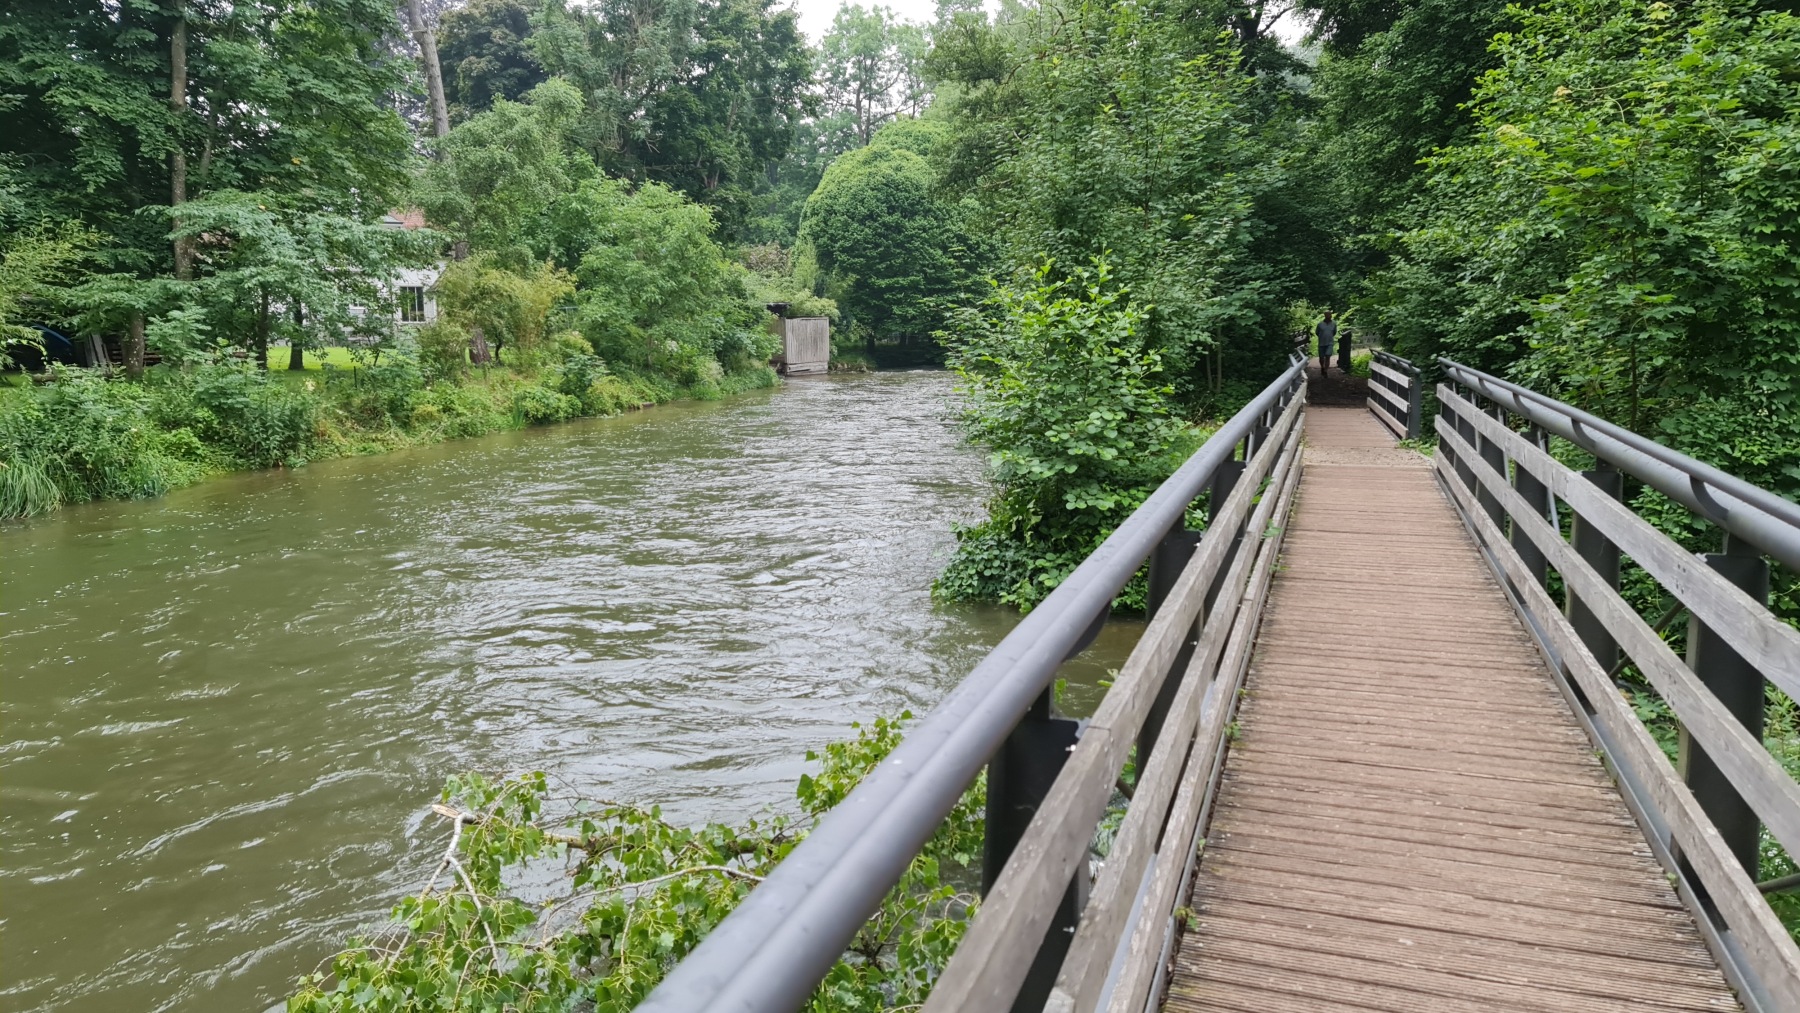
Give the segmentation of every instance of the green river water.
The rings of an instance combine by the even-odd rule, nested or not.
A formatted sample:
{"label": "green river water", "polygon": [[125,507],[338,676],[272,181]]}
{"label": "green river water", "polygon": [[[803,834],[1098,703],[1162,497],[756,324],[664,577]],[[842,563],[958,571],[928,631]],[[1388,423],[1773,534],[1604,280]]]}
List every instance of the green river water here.
{"label": "green river water", "polygon": [[[0,657],[4,659],[0,775],[0,1010],[259,1011],[430,872],[445,836],[427,809],[447,773],[544,769],[596,794],[659,804],[682,820],[733,819],[790,801],[806,750],[846,734],[852,721],[933,705],[1017,620],[1004,609],[934,606],[927,588],[952,547],[951,523],[980,516],[982,459],[957,438],[949,376],[915,373],[795,381],[778,390],[364,458],[223,478],[152,501],[85,505],[1,530]],[[1106,668],[1119,664],[1133,630],[1117,623],[1070,669],[1070,709],[1090,707]]]}

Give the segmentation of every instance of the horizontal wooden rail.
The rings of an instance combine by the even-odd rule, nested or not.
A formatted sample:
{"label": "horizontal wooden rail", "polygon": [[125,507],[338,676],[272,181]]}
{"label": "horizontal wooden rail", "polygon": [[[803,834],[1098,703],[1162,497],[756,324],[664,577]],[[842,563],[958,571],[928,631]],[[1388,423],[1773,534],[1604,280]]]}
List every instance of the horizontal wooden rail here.
{"label": "horizontal wooden rail", "polygon": [[1371,372],[1367,405],[1373,415],[1398,438],[1415,439],[1420,436],[1422,420],[1421,399],[1422,380],[1418,369],[1409,361],[1382,351],[1375,351],[1370,366]]}
{"label": "horizontal wooden rail", "polygon": [[[1552,662],[1576,690],[1609,762],[1620,772],[1621,788],[1634,797],[1641,824],[1679,883],[1691,876],[1700,890],[1683,888],[1726,970],[1754,1006],[1800,1010],[1800,951],[1763,899],[1744,863],[1744,849],[1727,841],[1707,812],[1719,804],[1696,796],[1612,683],[1610,671],[1547,592],[1546,570],[1560,575],[1566,595],[1586,609],[1670,707],[1682,728],[1769,831],[1792,854],[1800,855],[1800,788],[1693,669],[1689,668],[1553,522],[1560,501],[1582,526],[1621,549],[1683,607],[1777,687],[1800,687],[1800,633],[1776,619],[1765,606],[1705,565],[1597,485],[1558,462],[1540,443],[1507,427],[1503,408],[1487,408],[1447,384],[1439,387],[1436,471]],[[1526,492],[1546,489],[1548,497],[1528,500]]]}
{"label": "horizontal wooden rail", "polygon": [[[1222,653],[1254,552],[1238,546],[1235,536],[1250,513],[1248,531],[1257,536],[1267,527],[1277,496],[1264,495],[1251,513],[1265,478],[1280,488],[1298,470],[1300,398],[1290,403],[1213,519],[1167,600],[1156,613],[1086,728],[926,1003],[926,1011],[1010,1009],[1073,876],[1085,874],[1088,850],[1119,775],[1182,644],[1188,640],[1217,574],[1229,562],[1225,585],[1206,624],[1163,732],[1165,742],[1178,743],[1192,737],[1197,684]],[[1158,745],[1133,797],[1115,846],[1124,848],[1123,860],[1144,867],[1150,847],[1145,835],[1161,827],[1186,750]],[[1094,911],[1108,921],[1105,959],[1109,961],[1119,925],[1133,898],[1120,895],[1117,876],[1106,877],[1081,914],[1084,927]],[[1072,952],[1071,958],[1092,963],[1091,947]]]}

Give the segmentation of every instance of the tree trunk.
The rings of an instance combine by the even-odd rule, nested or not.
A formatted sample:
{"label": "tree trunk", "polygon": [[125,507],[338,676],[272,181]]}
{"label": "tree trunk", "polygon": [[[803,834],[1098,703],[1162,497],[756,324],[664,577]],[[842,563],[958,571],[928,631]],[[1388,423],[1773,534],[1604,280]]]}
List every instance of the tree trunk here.
{"label": "tree trunk", "polygon": [[254,350],[259,368],[266,371],[269,363],[268,357],[270,322],[270,302],[268,294],[265,289],[261,294],[256,326]]}
{"label": "tree trunk", "polygon": [[443,81],[435,40],[435,35],[426,22],[422,8],[421,0],[406,0],[406,9],[410,30],[419,48],[427,85],[429,102],[435,136],[441,138],[448,134],[449,128]]}
{"label": "tree trunk", "polygon": [[145,369],[145,315],[141,312],[133,312],[130,318],[127,338],[122,349],[123,364],[128,376],[133,379],[141,378]]}
{"label": "tree trunk", "polygon": [[294,308],[294,319],[296,326],[296,333],[290,343],[290,354],[287,369],[292,371],[305,369],[304,352],[301,342],[301,337],[298,330],[303,323],[303,309],[297,304]]}
{"label": "tree trunk", "polygon": [[[181,147],[180,124],[188,108],[187,85],[188,65],[188,29],[185,17],[185,0],[174,0],[171,13],[175,20],[172,26],[170,48],[171,69],[169,103],[176,122],[175,148],[170,155],[170,199],[173,208],[187,201],[187,158]],[[191,280],[193,256],[191,241],[177,238],[173,243],[174,273],[178,280]],[[180,225],[177,218],[171,224]]]}
{"label": "tree trunk", "polygon": [[470,333],[470,354],[472,365],[486,365],[490,360],[490,351],[482,327],[472,327]]}

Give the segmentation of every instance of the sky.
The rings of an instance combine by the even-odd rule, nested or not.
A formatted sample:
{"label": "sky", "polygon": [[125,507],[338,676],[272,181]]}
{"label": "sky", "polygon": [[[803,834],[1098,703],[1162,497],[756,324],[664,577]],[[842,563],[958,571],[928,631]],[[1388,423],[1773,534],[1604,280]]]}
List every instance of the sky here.
{"label": "sky", "polygon": [[[842,0],[793,0],[792,6],[800,13],[800,28],[812,42],[817,43],[828,29]],[[886,0],[880,5],[890,7],[902,20],[920,23],[930,23],[936,16],[936,0]],[[1290,44],[1298,40],[1307,28],[1292,13],[1277,22],[1275,34]],[[987,6],[990,12],[998,8],[997,0],[988,0]],[[862,0],[865,6],[876,5],[870,0]]]}

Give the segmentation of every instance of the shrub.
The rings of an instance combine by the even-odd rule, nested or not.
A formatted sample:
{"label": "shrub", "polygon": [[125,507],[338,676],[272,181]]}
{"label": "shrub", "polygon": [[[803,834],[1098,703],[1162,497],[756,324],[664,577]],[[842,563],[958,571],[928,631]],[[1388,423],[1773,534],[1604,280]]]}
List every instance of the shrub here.
{"label": "shrub", "polygon": [[514,402],[515,412],[526,424],[543,424],[565,420],[580,414],[581,402],[575,397],[541,386],[529,386],[517,391]]}
{"label": "shrub", "polygon": [[353,375],[351,384],[341,396],[340,408],[354,421],[368,427],[402,426],[411,421],[413,405],[424,388],[424,376],[415,362],[400,356],[388,356],[380,363],[358,369]]}
{"label": "shrub", "polygon": [[[274,378],[267,372],[246,366],[220,365],[199,367],[190,375],[192,403],[205,414],[199,434],[247,466],[304,463],[311,445],[322,403],[310,390],[294,387]],[[168,391],[164,397],[179,397],[178,392]]]}
{"label": "shrub", "polygon": [[0,409],[0,462],[6,475],[0,482],[0,505],[9,517],[45,512],[61,502],[79,502],[101,498],[137,498],[155,496],[198,478],[205,471],[197,455],[192,434],[174,435],[157,424],[152,412],[157,393],[144,385],[105,379],[90,371],[57,369],[54,381],[7,399]]}
{"label": "shrub", "polygon": [[467,331],[444,318],[440,318],[416,330],[419,366],[425,378],[432,382],[458,380],[469,367],[470,336]]}
{"label": "shrub", "polygon": [[964,419],[971,439],[991,450],[991,476],[999,487],[985,522],[957,531],[958,552],[934,588],[941,597],[996,600],[1029,608],[1044,597],[1171,473],[1191,435],[1174,414],[1160,356],[1142,339],[1143,310],[1125,303],[1126,291],[1112,283],[1108,264],[1100,262],[1055,281],[1046,262],[1023,287],[1000,289],[987,316],[970,318],[952,360],[969,396]]}

